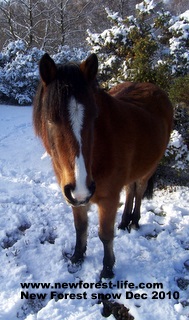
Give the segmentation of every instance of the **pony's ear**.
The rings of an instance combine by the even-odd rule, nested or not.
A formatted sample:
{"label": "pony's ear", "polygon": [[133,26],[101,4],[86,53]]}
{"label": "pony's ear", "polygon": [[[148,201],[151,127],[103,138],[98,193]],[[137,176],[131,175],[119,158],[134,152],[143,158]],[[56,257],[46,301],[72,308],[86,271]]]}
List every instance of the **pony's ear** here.
{"label": "pony's ear", "polygon": [[91,82],[95,80],[98,70],[98,59],[96,55],[97,54],[91,54],[85,61],[81,63],[80,68],[81,70],[84,74],[86,79]]}
{"label": "pony's ear", "polygon": [[39,68],[40,76],[42,80],[42,82],[46,85],[47,85],[53,81],[56,77],[57,73],[57,68],[54,61],[53,60],[46,52],[41,59],[39,64]]}

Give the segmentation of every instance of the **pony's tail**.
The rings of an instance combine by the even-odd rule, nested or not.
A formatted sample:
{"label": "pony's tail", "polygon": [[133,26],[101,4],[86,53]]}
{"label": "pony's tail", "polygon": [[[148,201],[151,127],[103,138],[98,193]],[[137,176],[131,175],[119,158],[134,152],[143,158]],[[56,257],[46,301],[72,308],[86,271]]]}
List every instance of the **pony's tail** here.
{"label": "pony's tail", "polygon": [[143,198],[147,198],[149,200],[153,198],[154,185],[155,177],[155,172],[150,178],[148,181],[148,183],[147,187],[143,196]]}

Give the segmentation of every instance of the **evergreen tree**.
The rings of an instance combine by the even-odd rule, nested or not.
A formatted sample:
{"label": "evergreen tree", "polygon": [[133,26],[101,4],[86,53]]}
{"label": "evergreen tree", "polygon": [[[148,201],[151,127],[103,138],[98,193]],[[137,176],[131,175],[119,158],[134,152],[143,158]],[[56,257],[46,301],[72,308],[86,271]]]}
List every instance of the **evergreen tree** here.
{"label": "evergreen tree", "polygon": [[4,100],[7,99],[8,101],[17,102],[22,105],[25,104],[31,104],[34,96],[37,84],[39,80],[38,67],[38,63],[43,53],[44,52],[36,48],[28,49],[26,43],[21,40],[17,40],[19,41],[12,42],[5,48],[2,54],[3,63],[0,69],[1,84],[0,85],[0,98]]}
{"label": "evergreen tree", "polygon": [[113,13],[107,10],[108,17],[111,21],[112,27],[99,34],[95,34],[88,32],[88,41],[92,48],[98,55],[101,61],[101,66],[102,80],[106,86],[115,84],[124,80],[139,81],[148,81],[159,84],[163,88],[168,90],[174,78],[180,75],[184,75],[188,72],[189,66],[189,12],[187,11],[183,14],[177,17],[173,17],[169,12],[164,10],[159,4],[157,5],[150,0],[145,0],[136,6],[136,11],[135,16],[133,15],[123,19],[116,13]]}
{"label": "evergreen tree", "polygon": [[[31,104],[33,100],[39,80],[38,64],[40,59],[45,52],[34,47],[34,48],[29,49],[24,41],[18,40],[19,41],[12,42],[6,47],[0,55],[0,100],[3,101],[7,100],[9,102],[17,103],[21,105],[27,104]],[[76,61],[80,61],[86,57],[86,53],[81,49],[71,49],[67,46],[60,46],[58,51],[53,57],[56,63],[64,63],[71,60]]]}

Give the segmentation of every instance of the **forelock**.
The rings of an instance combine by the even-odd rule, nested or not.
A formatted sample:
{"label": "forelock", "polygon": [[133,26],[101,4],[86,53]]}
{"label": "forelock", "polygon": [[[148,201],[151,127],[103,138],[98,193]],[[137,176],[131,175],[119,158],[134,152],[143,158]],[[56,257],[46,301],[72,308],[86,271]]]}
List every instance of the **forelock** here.
{"label": "forelock", "polygon": [[81,100],[81,96],[85,93],[88,87],[87,88],[87,83],[81,70],[80,69],[79,64],[70,62],[66,64],[59,67],[58,68],[58,80],[59,84],[64,90],[69,98],[73,95],[77,100]]}

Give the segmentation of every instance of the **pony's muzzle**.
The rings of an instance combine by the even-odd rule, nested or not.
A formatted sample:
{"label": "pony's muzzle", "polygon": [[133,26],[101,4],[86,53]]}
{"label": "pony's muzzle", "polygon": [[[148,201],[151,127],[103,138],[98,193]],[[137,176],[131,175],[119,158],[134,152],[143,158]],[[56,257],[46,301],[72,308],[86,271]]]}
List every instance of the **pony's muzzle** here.
{"label": "pony's muzzle", "polygon": [[87,205],[94,193],[96,188],[95,182],[93,180],[90,185],[87,188],[87,192],[76,192],[76,189],[74,185],[70,184],[64,186],[64,195],[66,199],[67,202],[74,207],[83,206]]}

